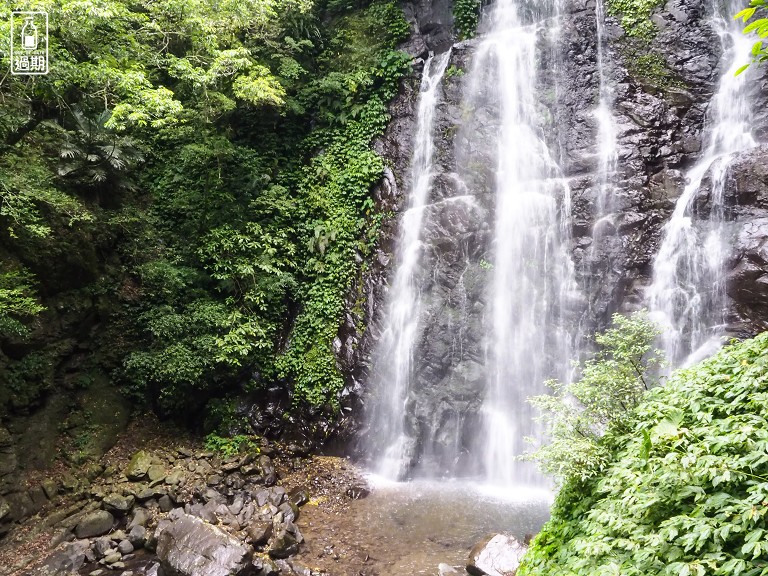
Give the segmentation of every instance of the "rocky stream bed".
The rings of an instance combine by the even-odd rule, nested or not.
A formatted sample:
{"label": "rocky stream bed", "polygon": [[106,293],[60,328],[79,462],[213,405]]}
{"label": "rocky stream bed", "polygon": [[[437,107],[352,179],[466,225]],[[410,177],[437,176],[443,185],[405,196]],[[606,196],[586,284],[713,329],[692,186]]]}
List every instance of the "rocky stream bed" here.
{"label": "rocky stream bed", "polygon": [[[470,548],[478,542],[467,570],[472,574],[510,574],[524,548],[519,543],[527,532],[537,530],[547,517],[547,503],[540,499],[534,507],[525,504],[530,498],[518,498],[516,505],[468,493],[463,487],[427,484],[370,486],[360,469],[342,457],[304,455],[295,447],[262,440],[257,449],[228,456],[204,449],[202,441],[158,426],[134,423],[97,463],[69,470],[58,467],[28,478],[28,487],[22,498],[35,514],[5,525],[9,532],[0,543],[0,576],[247,576],[310,575],[368,576],[394,574],[464,574]],[[511,528],[508,536],[483,535],[494,527]]]}

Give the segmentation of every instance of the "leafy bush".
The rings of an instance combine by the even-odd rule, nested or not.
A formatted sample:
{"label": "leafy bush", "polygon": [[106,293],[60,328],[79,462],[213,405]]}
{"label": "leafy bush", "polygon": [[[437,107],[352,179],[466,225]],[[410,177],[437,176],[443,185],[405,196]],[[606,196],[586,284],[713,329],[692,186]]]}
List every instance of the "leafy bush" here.
{"label": "leafy bush", "polygon": [[613,314],[613,326],[594,339],[600,348],[594,358],[576,366],[580,375],[579,380],[568,384],[552,381],[546,382],[555,394],[534,397],[530,400],[540,411],[549,432],[550,442],[531,454],[530,458],[538,462],[543,471],[562,482],[577,478],[583,480],[596,474],[603,469],[609,456],[607,449],[599,440],[606,430],[618,431],[625,429],[632,416],[632,411],[640,402],[647,391],[658,383],[654,376],[662,362],[661,352],[652,347],[659,330],[650,320],[645,312],[637,312],[628,317],[618,314]]}
{"label": "leafy bush", "polygon": [[[736,14],[734,18],[738,20],[741,19],[745,25],[743,33],[748,34],[754,33],[760,39],[753,45],[751,53],[752,58],[752,62],[761,63],[768,59],[768,48],[765,47],[763,41],[768,35],[768,18],[765,18],[765,10],[768,3],[764,0],[751,0],[748,7]],[[736,73],[739,74],[749,67],[749,63],[741,67]],[[754,18],[757,14],[758,18]]]}
{"label": "leafy bush", "polygon": [[231,437],[223,437],[212,433],[205,436],[205,443],[206,449],[220,453],[226,458],[245,451],[259,453],[259,448],[256,442],[258,439],[256,436],[238,435]]}
{"label": "leafy bush", "polygon": [[550,521],[535,539],[521,569],[519,575],[668,575],[759,576],[768,574],[768,421],[765,410],[768,401],[768,332],[756,338],[728,346],[713,357],[693,367],[675,372],[664,386],[652,390],[634,412],[629,430],[611,431],[599,442],[609,453],[604,472],[584,480],[572,478],[558,494]]}
{"label": "leafy bush", "polygon": [[475,35],[479,21],[479,17],[481,4],[481,0],[455,0],[453,7],[454,26],[460,39],[465,39],[473,37]]}
{"label": "leafy bush", "polygon": [[11,271],[0,271],[0,336],[22,336],[29,331],[22,320],[34,317],[45,309],[39,304],[34,291],[30,285],[30,275],[24,270],[13,270]]}

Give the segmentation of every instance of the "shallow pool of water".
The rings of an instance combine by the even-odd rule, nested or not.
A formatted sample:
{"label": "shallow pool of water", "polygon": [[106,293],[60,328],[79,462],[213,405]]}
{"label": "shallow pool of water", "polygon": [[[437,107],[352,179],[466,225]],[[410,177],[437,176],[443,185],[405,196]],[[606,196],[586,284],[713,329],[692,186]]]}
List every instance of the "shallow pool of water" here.
{"label": "shallow pool of water", "polygon": [[446,563],[458,567],[465,566],[470,549],[486,535],[501,532],[510,533],[522,541],[526,535],[537,533],[549,516],[552,494],[548,491],[520,487],[495,490],[460,482],[415,481],[407,483],[393,483],[370,477],[371,493],[365,498],[354,502],[345,514],[337,536],[342,542],[346,538],[354,539],[369,556],[364,574],[394,575],[413,574],[437,574],[438,563]]}

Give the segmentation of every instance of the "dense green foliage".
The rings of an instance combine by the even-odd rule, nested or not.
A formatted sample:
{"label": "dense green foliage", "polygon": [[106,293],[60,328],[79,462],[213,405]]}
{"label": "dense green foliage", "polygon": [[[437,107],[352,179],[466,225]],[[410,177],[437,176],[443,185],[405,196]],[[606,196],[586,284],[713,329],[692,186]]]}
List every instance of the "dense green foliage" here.
{"label": "dense green foliage", "polygon": [[549,442],[530,455],[545,473],[553,476],[560,482],[589,479],[604,469],[610,456],[606,446],[599,440],[607,429],[615,433],[625,430],[631,421],[632,411],[641,401],[647,391],[659,383],[655,377],[662,362],[662,353],[652,347],[659,331],[644,312],[637,312],[628,317],[614,313],[612,327],[595,337],[599,349],[593,358],[576,367],[580,376],[577,381],[565,384],[555,381],[546,382],[555,394],[533,397],[531,401],[541,412],[548,434]]}
{"label": "dense green foliage", "polygon": [[[751,0],[749,6],[734,16],[735,19],[742,20],[745,25],[744,34],[749,34],[753,33],[760,38],[752,47],[752,62],[761,63],[768,59],[768,47],[764,46],[763,39],[768,38],[768,18],[762,17],[755,18],[755,16],[763,16],[768,2],[765,0]],[[737,75],[749,67],[749,63],[741,67],[737,72]]]}
{"label": "dense green foliage", "polygon": [[[372,140],[384,130],[388,119],[386,106],[409,67],[409,58],[395,48],[410,32],[401,10],[392,1],[318,2],[307,0],[194,1],[40,0],[34,7],[48,11],[51,24],[51,72],[43,77],[4,76],[0,84],[5,114],[0,119],[0,367],[6,375],[24,370],[25,363],[57,338],[43,321],[30,330],[44,306],[81,324],[98,309],[96,348],[101,370],[113,375],[133,397],[165,413],[196,414],[210,400],[278,384],[291,393],[294,405],[334,406],[342,381],[331,346],[342,320],[344,302],[381,222],[369,192],[382,176],[384,161],[370,149]],[[49,359],[51,369],[65,362],[69,349]],[[7,39],[7,13],[1,14],[0,36]],[[64,300],[78,303],[68,309],[48,305]]]}
{"label": "dense green foliage", "polygon": [[622,27],[628,36],[648,41],[654,38],[657,32],[657,28],[650,18],[655,8],[663,4],[663,0],[607,0],[608,13],[619,18]]}
{"label": "dense green foliage", "polygon": [[454,27],[460,39],[465,39],[473,37],[477,30],[479,20],[481,4],[481,0],[454,0],[453,5],[453,9]]}
{"label": "dense green foliage", "polygon": [[765,411],[768,400],[768,332],[754,339],[731,345],[697,366],[675,372],[663,387],[652,389],[632,414],[631,422],[607,433],[600,442],[609,455],[603,473],[585,479],[571,478],[558,493],[551,519],[535,539],[519,575],[678,575],[754,576],[768,574],[768,424]]}

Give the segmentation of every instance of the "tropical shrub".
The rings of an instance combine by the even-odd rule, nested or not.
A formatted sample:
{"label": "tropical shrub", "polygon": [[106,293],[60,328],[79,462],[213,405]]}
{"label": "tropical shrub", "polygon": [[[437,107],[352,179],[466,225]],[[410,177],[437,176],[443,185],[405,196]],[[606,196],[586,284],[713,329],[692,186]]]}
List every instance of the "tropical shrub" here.
{"label": "tropical shrub", "polygon": [[549,521],[533,542],[519,575],[597,576],[604,575],[765,576],[768,572],[768,421],[765,408],[768,403],[768,332],[755,338],[728,346],[713,357],[693,367],[675,372],[663,387],[653,389],[633,412],[632,425],[618,431],[610,430],[599,442],[608,454],[603,472],[585,479],[571,478],[559,492]]}

